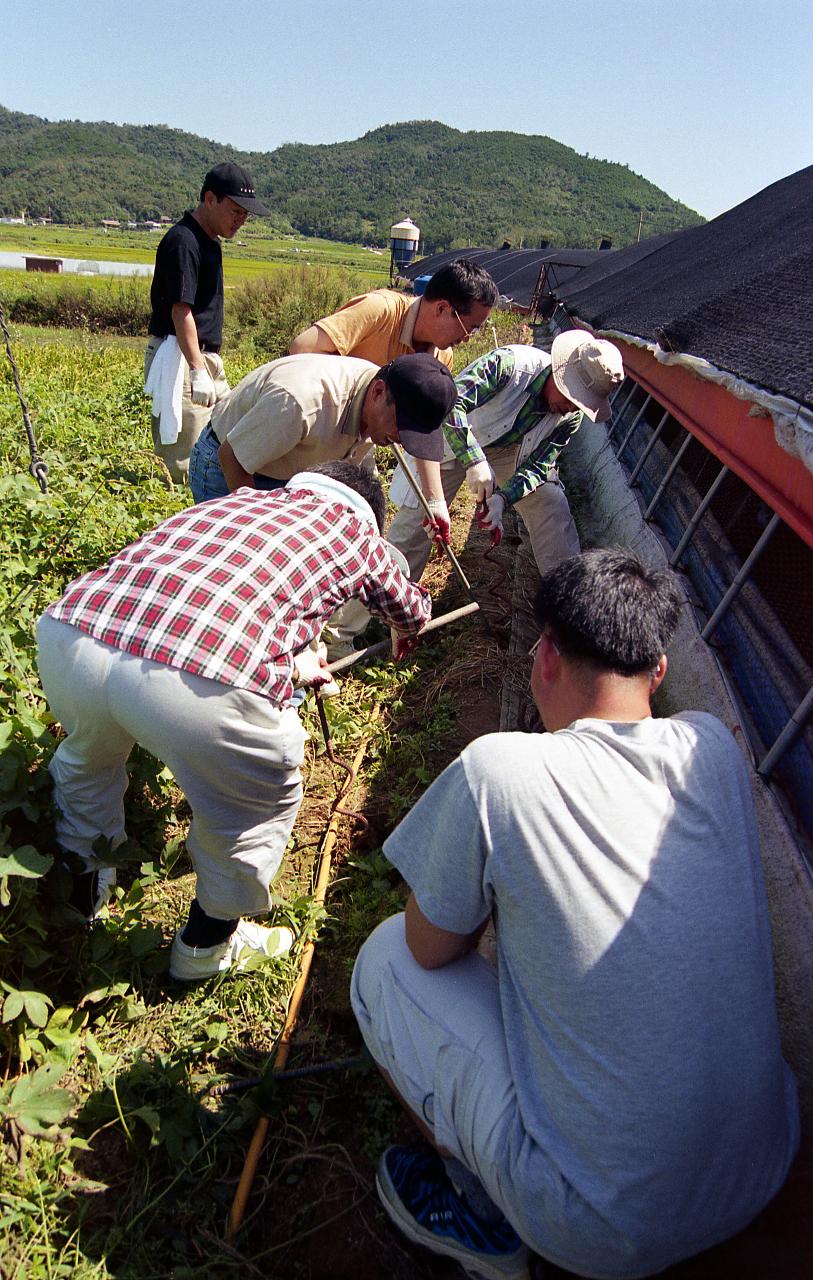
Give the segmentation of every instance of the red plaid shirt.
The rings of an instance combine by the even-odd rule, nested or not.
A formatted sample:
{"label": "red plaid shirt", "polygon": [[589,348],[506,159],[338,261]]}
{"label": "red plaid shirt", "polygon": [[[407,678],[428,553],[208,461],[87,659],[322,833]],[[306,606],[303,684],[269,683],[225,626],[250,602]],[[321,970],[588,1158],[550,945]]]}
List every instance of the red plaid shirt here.
{"label": "red plaid shirt", "polygon": [[431,615],[430,597],[404,577],[371,524],[339,500],[298,489],[264,492],[242,489],[225,498],[189,507],[121,551],[106,565],[77,579],[46,612],[115,648],[213,680],[261,694],[280,706],[291,699],[293,656],[319,635],[325,620],[353,596],[403,634],[416,633]]}

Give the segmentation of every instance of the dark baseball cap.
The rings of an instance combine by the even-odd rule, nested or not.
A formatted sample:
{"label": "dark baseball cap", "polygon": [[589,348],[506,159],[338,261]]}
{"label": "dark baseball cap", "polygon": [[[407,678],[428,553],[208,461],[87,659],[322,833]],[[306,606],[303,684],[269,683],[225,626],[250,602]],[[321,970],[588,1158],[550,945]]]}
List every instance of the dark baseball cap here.
{"label": "dark baseball cap", "polygon": [[232,162],[224,162],[211,169],[205,176],[201,194],[201,199],[207,190],[211,190],[218,197],[228,197],[239,206],[251,213],[263,216],[270,216],[271,211],[257,199],[253,180],[247,170]]}
{"label": "dark baseball cap", "polygon": [[384,380],[395,405],[396,422],[401,443],[408,453],[417,458],[441,462],[444,455],[444,439],[441,426],[455,404],[458,392],[450,371],[434,357],[425,352],[398,357],[382,367],[378,376]]}

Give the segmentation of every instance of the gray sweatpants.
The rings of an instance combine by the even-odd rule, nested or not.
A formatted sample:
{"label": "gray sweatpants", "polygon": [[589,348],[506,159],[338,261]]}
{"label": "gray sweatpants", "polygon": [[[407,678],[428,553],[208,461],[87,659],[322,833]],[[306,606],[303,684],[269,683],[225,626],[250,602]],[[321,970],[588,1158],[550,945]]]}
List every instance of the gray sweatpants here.
{"label": "gray sweatpants", "polygon": [[270,910],[269,889],[281,863],[303,795],[300,771],[306,734],[293,707],[278,708],[261,696],[120,651],[46,614],[38,625],[38,667],[50,708],[67,733],[49,764],[58,811],[56,834],[60,846],[93,862],[93,844],[101,834],[115,847],[125,840],[123,797],[129,781],[125,765],[136,741],[169,766],[194,811],[186,843],[197,875],[196,895],[205,913],[224,920]]}
{"label": "gray sweatpants", "polygon": [[[563,1177],[550,1155],[539,1145],[520,1111],[501,1009],[497,971],[474,951],[439,969],[426,970],[415,961],[405,939],[403,914],[384,920],[365,941],[357,958],[351,982],[351,1002],[365,1042],[376,1063],[386,1071],[403,1101],[432,1130],[436,1145],[450,1153],[453,1161],[463,1166],[464,1178],[459,1180],[467,1194],[466,1172],[509,1221],[527,1245],[564,1268],[573,1257],[592,1254],[600,1259],[606,1238],[617,1244],[617,1234]],[[598,1266],[578,1274],[624,1276],[623,1267],[610,1271]],[[626,1274],[639,1277],[641,1272],[632,1268]],[[456,1182],[454,1168],[446,1168]]]}

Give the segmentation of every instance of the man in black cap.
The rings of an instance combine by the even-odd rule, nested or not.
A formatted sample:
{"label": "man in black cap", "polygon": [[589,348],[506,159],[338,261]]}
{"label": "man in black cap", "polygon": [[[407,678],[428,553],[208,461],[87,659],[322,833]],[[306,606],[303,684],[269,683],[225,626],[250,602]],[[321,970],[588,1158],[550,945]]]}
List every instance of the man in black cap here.
{"label": "man in black cap", "polygon": [[415,458],[438,462],[444,452],[441,424],[455,403],[456,387],[449,370],[428,353],[401,356],[379,369],[374,363],[357,358],[315,354],[293,355],[267,363],[251,372],[217,404],[211,418],[192,451],[189,479],[196,502],[222,496],[239,487],[276,488],[285,484],[296,472],[332,460],[346,460],[372,467],[374,446],[399,443]]}
{"label": "man in black cap", "polygon": [[257,198],[251,176],[239,165],[229,162],[217,165],[205,175],[198,206],[168,231],[158,246],[151,295],[150,337],[145,358],[145,389],[153,398],[153,436],[156,452],[162,456],[174,481],[187,479],[190,452],[217,401],[229,391],[220,355],[223,321],[223,276],[220,238],[232,239],[250,214],[269,215],[269,211]]}

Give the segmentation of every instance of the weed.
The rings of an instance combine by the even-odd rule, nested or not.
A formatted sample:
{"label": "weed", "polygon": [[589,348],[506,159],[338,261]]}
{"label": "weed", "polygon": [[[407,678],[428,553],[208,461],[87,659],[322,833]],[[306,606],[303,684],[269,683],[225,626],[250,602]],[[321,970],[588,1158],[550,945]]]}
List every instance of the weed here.
{"label": "weed", "polygon": [[330,314],[356,293],[364,292],[368,282],[343,270],[304,266],[287,268],[244,284],[229,295],[227,306],[227,319],[230,331],[239,345],[250,347],[258,363],[284,356],[291,340],[295,335],[321,317]]}
{"label": "weed", "polygon": [[149,281],[134,277],[119,279],[107,277],[91,282],[80,278],[56,277],[57,283],[52,283],[53,278],[36,274],[10,273],[10,287],[4,288],[4,309],[8,318],[18,324],[53,326],[132,336],[146,333],[150,314]]}

